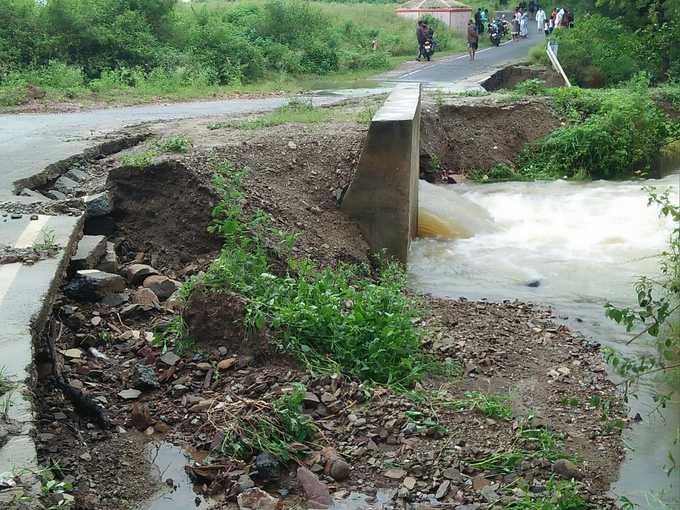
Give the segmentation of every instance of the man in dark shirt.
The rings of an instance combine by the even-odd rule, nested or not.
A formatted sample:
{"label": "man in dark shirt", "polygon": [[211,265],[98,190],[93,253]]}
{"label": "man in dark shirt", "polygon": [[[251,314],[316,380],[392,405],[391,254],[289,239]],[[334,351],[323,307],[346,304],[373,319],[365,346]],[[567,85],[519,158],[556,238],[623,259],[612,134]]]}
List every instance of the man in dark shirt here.
{"label": "man in dark shirt", "polygon": [[419,21],[416,31],[416,35],[418,44],[418,52],[416,60],[420,61],[421,57],[423,53],[423,45],[427,38],[427,24],[423,21]]}

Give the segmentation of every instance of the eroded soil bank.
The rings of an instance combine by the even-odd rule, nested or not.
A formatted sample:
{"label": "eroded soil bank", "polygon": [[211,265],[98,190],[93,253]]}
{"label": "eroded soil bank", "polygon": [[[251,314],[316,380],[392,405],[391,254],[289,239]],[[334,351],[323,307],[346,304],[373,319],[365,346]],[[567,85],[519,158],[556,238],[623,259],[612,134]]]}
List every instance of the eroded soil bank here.
{"label": "eroded soil bank", "polygon": [[[607,380],[598,347],[551,321],[550,311],[515,302],[494,303],[423,298],[424,310],[420,323],[426,330],[423,349],[460,370],[446,375],[427,375],[418,389],[425,400],[340,377],[311,373],[301,362],[270,349],[266,330],[246,333],[243,321],[243,300],[227,293],[218,302],[202,299],[199,290],[185,309],[172,290],[189,278],[205,270],[220,246],[207,232],[218,196],[210,182],[212,161],[228,161],[251,170],[243,182],[247,215],[259,208],[272,214],[277,228],[298,235],[294,255],[310,257],[325,267],[344,261],[369,262],[367,247],[359,232],[336,206],[356,167],[366,126],[352,122],[281,126],[257,130],[209,129],[206,121],[163,123],[151,128],[159,138],[184,133],[195,142],[187,155],[161,157],[146,168],[121,167],[119,154],[88,164],[73,196],[108,191],[110,203],[87,221],[85,234],[105,236],[103,253],[85,263],[107,271],[106,284],[85,293],[76,276],[67,282],[35,358],[40,376],[35,387],[39,416],[37,442],[40,462],[59,480],[70,482],[74,508],[103,510],[149,508],[149,502],[162,493],[170,510],[175,482],[153,468],[153,459],[140,453],[152,441],[172,442],[195,454],[186,467],[196,483],[197,504],[225,508],[239,504],[240,508],[318,507],[334,500],[340,507],[501,508],[531,495],[547,495],[555,480],[574,480],[584,508],[614,508],[606,494],[623,454],[618,424],[622,411],[614,386]],[[224,430],[233,420],[290,392],[294,382],[307,388],[301,411],[319,428],[313,443],[289,445],[301,451],[298,462],[312,473],[298,470],[295,462],[277,463],[267,456],[238,460],[223,453]],[[153,343],[154,330],[183,314],[196,335],[196,349],[178,356]],[[46,507],[65,496],[55,493],[44,499]],[[598,402],[608,402],[606,415]]]}

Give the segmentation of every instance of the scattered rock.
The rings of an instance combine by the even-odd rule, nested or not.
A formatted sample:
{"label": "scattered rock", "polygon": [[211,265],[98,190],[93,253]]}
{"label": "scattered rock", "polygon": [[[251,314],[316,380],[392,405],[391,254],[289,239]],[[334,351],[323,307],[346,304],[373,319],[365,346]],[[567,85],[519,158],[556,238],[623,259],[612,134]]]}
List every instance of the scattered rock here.
{"label": "scattered rock", "polygon": [[350,476],[351,468],[349,464],[342,459],[338,458],[332,462],[329,473],[331,477],[335,480],[339,482],[346,480]]}
{"label": "scattered rock", "polygon": [[142,283],[148,276],[155,275],[159,274],[157,270],[150,266],[145,264],[140,264],[136,263],[128,266],[124,269],[124,275],[130,285],[138,285]]}
{"label": "scattered rock", "polygon": [[113,213],[113,201],[109,192],[103,192],[98,194],[85,196],[83,199],[86,207],[86,217],[96,217],[103,216]]}
{"label": "scattered rock", "polygon": [[539,287],[541,283],[540,280],[532,280],[526,284],[528,287],[535,288]]}
{"label": "scattered rock", "polygon": [[279,465],[276,459],[266,452],[262,452],[256,456],[255,462],[255,466],[257,473],[257,479],[263,481],[275,480],[279,478]]}
{"label": "scattered rock", "polygon": [[92,459],[91,455],[88,453],[86,452],[79,456],[80,459],[86,462],[90,462]]}
{"label": "scattered rock", "polygon": [[436,492],[435,497],[437,499],[441,499],[445,497],[447,495],[451,485],[451,482],[448,480],[444,480],[439,486]]}
{"label": "scattered rock", "polygon": [[152,425],[154,421],[151,416],[147,405],[145,404],[134,403],[131,411],[129,424],[141,432],[145,430]]}
{"label": "scattered rock", "polygon": [[62,353],[65,357],[73,359],[78,359],[82,357],[82,350],[78,348],[71,348],[73,349],[69,349],[62,351]]}
{"label": "scattered rock", "polygon": [[241,493],[246,491],[255,487],[254,481],[247,474],[243,474],[239,476],[239,477],[237,482]]}
{"label": "scattered rock", "polygon": [[54,189],[51,189],[45,192],[45,193],[48,197],[58,201],[63,200],[67,198],[65,194],[59,191]]}
{"label": "scattered rock", "polygon": [[475,491],[479,491],[483,488],[487,486],[491,485],[491,482],[482,475],[477,475],[479,476],[475,476],[472,480],[472,486]]}
{"label": "scattered rock", "polygon": [[444,470],[442,474],[444,478],[451,480],[455,483],[459,483],[463,481],[463,479],[462,475],[458,469],[452,467]]}
{"label": "scattered rock", "polygon": [[75,181],[64,175],[56,180],[54,184],[54,189],[66,195],[71,195],[75,194],[79,187],[79,184]]}
{"label": "scattered rock", "polygon": [[219,370],[227,370],[234,366],[238,361],[238,358],[226,358],[228,359],[221,360],[218,364],[217,366]]}
{"label": "scattered rock", "polygon": [[413,490],[415,487],[417,481],[416,478],[412,477],[405,477],[402,483],[404,487],[405,487],[409,490]]}
{"label": "scattered rock", "polygon": [[400,479],[406,476],[407,472],[405,470],[401,469],[389,469],[383,473],[383,477],[384,476],[391,479]]}
{"label": "scattered rock", "polygon": [[72,168],[64,175],[68,178],[79,183],[83,182],[88,179],[88,174],[85,172],[76,168]]}
{"label": "scattered rock", "polygon": [[141,390],[145,390],[158,388],[160,385],[155,371],[153,368],[141,363],[137,363],[134,367],[132,375],[132,384],[134,388]]}
{"label": "scattered rock", "polygon": [[78,270],[75,277],[64,287],[64,293],[70,298],[81,301],[97,301],[108,295],[120,293],[124,291],[126,287],[124,278],[116,274],[108,273],[97,270],[88,270]]}
{"label": "scattered rock", "polygon": [[252,488],[237,495],[237,502],[240,510],[276,510],[280,500],[270,495],[261,489],[257,488]]}
{"label": "scattered rock", "polygon": [[138,304],[144,306],[159,306],[159,301],[157,297],[152,290],[142,287],[132,292],[130,296],[130,301],[134,304]]}
{"label": "scattered rock", "polygon": [[496,491],[496,486],[492,485],[483,487],[479,492],[482,496],[487,502],[492,504],[495,503],[501,499],[500,495]]}
{"label": "scattered rock", "polygon": [[332,501],[330,496],[330,492],[327,485],[319,480],[317,476],[308,469],[304,467],[299,467],[297,471],[297,478],[302,487],[305,494],[308,500],[308,508],[326,508],[330,506]]}
{"label": "scattered rock", "polygon": [[104,257],[106,253],[106,247],[107,245],[105,236],[92,236],[84,235],[79,242],[76,253],[71,260],[71,268],[75,271],[83,269],[94,269]]}
{"label": "scattered rock", "polygon": [[178,290],[181,284],[177,281],[161,275],[152,275],[145,278],[143,282],[143,287],[150,289],[161,301],[168,299]]}
{"label": "scattered rock", "polygon": [[122,293],[113,294],[103,297],[101,303],[107,306],[113,306],[111,307],[119,306],[129,301],[130,295],[126,291]]}
{"label": "scattered rock", "polygon": [[582,476],[576,465],[572,462],[566,459],[558,459],[553,463],[552,468],[553,472],[566,479],[580,479]]}
{"label": "scattered rock", "polygon": [[287,147],[292,150],[293,150],[297,149],[297,145],[294,142],[290,141],[287,143]]}
{"label": "scattered rock", "polygon": [[119,392],[117,395],[126,400],[132,400],[136,399],[141,395],[141,391],[140,391],[136,389],[127,389]]}
{"label": "scattered rock", "polygon": [[172,366],[174,366],[181,358],[176,354],[172,351],[169,351],[165,353],[160,357],[160,361],[167,365]]}

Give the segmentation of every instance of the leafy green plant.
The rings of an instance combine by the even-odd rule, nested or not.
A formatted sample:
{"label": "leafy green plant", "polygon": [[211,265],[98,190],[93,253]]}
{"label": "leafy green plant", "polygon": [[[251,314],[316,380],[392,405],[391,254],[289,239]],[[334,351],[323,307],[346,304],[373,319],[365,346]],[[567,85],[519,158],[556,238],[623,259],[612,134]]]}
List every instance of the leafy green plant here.
{"label": "leafy green plant", "polygon": [[449,432],[448,428],[442,425],[435,419],[427,416],[422,411],[406,411],[405,414],[411,423],[415,425],[418,431],[433,431],[442,434],[446,434]]}
{"label": "leafy green plant", "polygon": [[448,402],[446,405],[461,411],[476,411],[492,418],[506,420],[512,419],[513,413],[509,398],[504,396],[496,395],[490,395],[477,391],[471,391],[464,394],[465,398]]}
{"label": "leafy green plant", "polygon": [[177,135],[159,140],[153,144],[155,148],[162,153],[187,153],[190,149],[192,145],[191,139],[183,135]]}
{"label": "leafy green plant", "polygon": [[530,79],[521,82],[516,85],[513,90],[513,93],[519,96],[535,96],[544,95],[548,92],[544,81],[539,79]]}
{"label": "leafy green plant", "polygon": [[48,228],[43,228],[40,233],[40,235],[32,245],[32,248],[35,252],[52,254],[56,253],[61,248],[56,241],[56,234],[54,229]]}
{"label": "leafy green plant", "polygon": [[[322,370],[338,371],[361,380],[405,388],[413,385],[429,367],[429,361],[421,351],[421,335],[415,324],[418,307],[415,299],[401,292],[406,284],[406,276],[402,268],[394,262],[385,262],[376,276],[367,265],[341,264],[334,268],[318,268],[310,259],[298,260],[289,256],[294,239],[273,228],[270,217],[263,213],[256,214],[247,221],[243,219],[242,196],[239,186],[243,174],[227,163],[216,168],[213,183],[224,197],[213,212],[214,221],[209,231],[223,239],[223,250],[199,282],[216,290],[227,288],[242,295],[247,303],[246,321],[249,328],[260,329],[266,324],[273,335],[273,341],[280,350],[293,353],[310,366]],[[287,268],[274,267],[270,262],[272,256],[287,261]],[[195,279],[188,286],[193,286],[199,281]]]}
{"label": "leafy green plant", "polygon": [[487,183],[511,181],[525,180],[525,177],[509,166],[502,164],[498,164],[487,170],[478,169],[471,172],[469,176],[471,180],[482,183]]}
{"label": "leafy green plant", "polygon": [[482,458],[468,463],[470,467],[482,471],[488,471],[500,474],[507,474],[513,472],[518,465],[524,460],[545,459],[551,461],[569,457],[560,449],[563,437],[547,429],[533,425],[533,417],[529,416],[518,429],[511,445],[507,450],[492,453]]}
{"label": "leafy green plant", "polygon": [[174,346],[174,350],[177,354],[181,355],[193,349],[195,343],[189,334],[187,325],[181,315],[176,315],[169,323],[164,326],[160,327],[154,332],[154,336],[152,344],[156,347],[161,347],[164,353],[172,346]]}
{"label": "leafy green plant", "polygon": [[523,487],[524,496],[520,499],[511,503],[502,508],[506,510],[584,510],[586,507],[586,500],[578,493],[578,485],[576,481],[556,480],[552,478],[546,482],[545,490],[540,493],[534,493],[527,487]]}
{"label": "leafy green plant", "polygon": [[154,150],[148,149],[146,150],[122,155],[119,159],[121,165],[139,168],[144,168],[149,166],[153,164],[153,159],[159,154]]}
{"label": "leafy green plant", "polygon": [[303,444],[313,438],[316,432],[316,428],[307,417],[301,414],[301,407],[306,389],[302,384],[295,383],[291,393],[283,396],[269,404],[261,401],[241,401],[236,403],[234,409],[229,411],[229,419],[224,429],[224,438],[220,449],[223,454],[247,460],[256,452],[267,452],[284,463],[300,454],[302,450],[291,447],[293,443]]}

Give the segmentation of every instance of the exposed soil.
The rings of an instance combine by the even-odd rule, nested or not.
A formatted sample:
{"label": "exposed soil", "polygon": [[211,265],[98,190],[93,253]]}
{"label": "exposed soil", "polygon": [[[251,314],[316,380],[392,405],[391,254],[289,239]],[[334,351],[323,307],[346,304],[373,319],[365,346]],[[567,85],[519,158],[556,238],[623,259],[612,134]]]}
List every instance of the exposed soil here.
{"label": "exposed soil", "polygon": [[486,170],[500,164],[514,167],[517,156],[525,145],[544,136],[559,127],[560,121],[545,100],[532,99],[510,102],[491,96],[487,97],[464,97],[449,99],[439,104],[430,100],[423,104],[421,123],[421,177],[433,181],[439,179],[441,175],[462,176],[476,170]]}
{"label": "exposed soil", "polygon": [[[356,491],[374,497],[377,488],[391,488],[389,507],[416,503],[421,508],[492,508],[497,497],[505,505],[518,497],[507,484],[523,482],[540,494],[550,477],[577,477],[589,509],[615,508],[605,494],[623,454],[619,428],[610,426],[623,412],[614,387],[606,378],[598,348],[550,321],[550,312],[520,303],[489,303],[423,298],[429,311],[420,322],[428,331],[423,348],[440,360],[456,361],[464,370],[459,377],[429,376],[422,387],[443,396],[425,404],[380,387],[368,388],[355,381],[309,373],[301,364],[270,350],[266,331],[254,336],[243,327],[244,304],[240,296],[206,294],[200,288],[184,310],[171,298],[157,302],[83,303],[61,296],[36,360],[42,376],[35,390],[39,408],[37,444],[41,465],[60,465],[56,475],[73,482],[77,509],[131,510],[169,482],[153,473],[150,459],[141,454],[144,442],[163,439],[199,453],[200,464],[189,467],[199,492],[212,496],[217,508],[233,505],[245,474],[289,507],[306,502],[294,474],[295,463],[282,467],[279,480],[261,476],[254,459],[236,460],[220,454],[224,427],[245,410],[271,403],[298,381],[308,388],[303,410],[320,430],[313,444],[300,445],[301,463],[317,474],[339,501]],[[251,170],[244,181],[246,214],[260,207],[273,215],[275,227],[298,234],[296,256],[308,256],[323,266],[345,261],[367,262],[368,248],[358,229],[336,205],[355,170],[366,129],[359,124],[287,125],[261,130],[207,129],[207,123],[183,121],[157,125],[157,135],[189,132],[195,144],[189,155],[167,158],[146,169],[117,168],[116,157],[103,158],[88,169],[91,178],[82,184],[82,193],[110,188],[115,196],[110,235],[122,264],[150,263],[163,274],[183,280],[205,268],[219,246],[206,232],[216,195],[209,183],[210,162],[227,160]],[[511,146],[524,137],[536,136],[557,121],[543,104],[528,102],[517,105],[483,104],[478,109],[466,104],[445,106],[439,115],[427,104],[423,115],[438,123],[425,127],[425,143],[439,143],[451,161],[473,161],[473,153],[453,154],[454,139],[469,141],[468,129],[488,128],[490,116],[492,133],[483,139],[500,145],[508,158]],[[563,437],[561,449],[579,461],[570,473],[542,457],[523,461],[507,474],[473,468],[474,463],[495,452],[506,452],[518,446],[518,431],[529,415],[539,416],[531,425]],[[172,360],[153,340],[153,331],[182,313],[199,342],[197,351]],[[107,409],[113,427],[105,431],[79,414],[49,380],[56,368],[69,384]],[[469,389],[510,396],[513,409],[512,419],[491,418],[473,410],[457,410],[443,402],[462,398]],[[351,467],[348,478],[332,478],[322,448],[331,446]],[[588,400],[594,395],[613,404],[607,418]],[[138,397],[119,392],[141,387]],[[406,411],[422,412],[422,421],[408,416]],[[152,383],[139,385],[140,370]]]}

